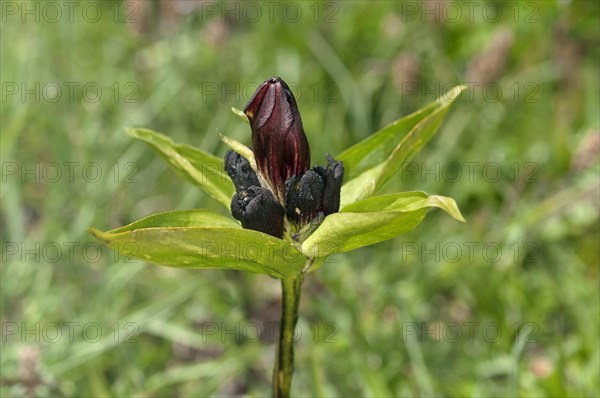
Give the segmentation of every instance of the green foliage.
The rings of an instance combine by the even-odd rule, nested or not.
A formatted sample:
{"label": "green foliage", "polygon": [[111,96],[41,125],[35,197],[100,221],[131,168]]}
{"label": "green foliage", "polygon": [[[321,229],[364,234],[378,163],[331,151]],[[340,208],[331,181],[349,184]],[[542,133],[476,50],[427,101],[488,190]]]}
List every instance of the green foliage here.
{"label": "green foliage", "polygon": [[[428,196],[421,192],[409,192],[357,201],[375,191],[363,189],[351,199],[353,203],[341,209],[343,213],[330,215],[302,245],[301,250],[306,259],[288,244],[255,231],[243,230],[234,222],[224,225],[222,216],[200,210],[185,212],[162,213],[108,232],[102,232],[93,228],[89,231],[105,244],[123,254],[156,264],[185,268],[227,268],[268,274],[281,279],[299,274],[309,259],[318,259],[387,240],[406,232],[417,226],[431,207],[442,208],[459,221],[464,221],[453,199],[439,196]],[[354,146],[342,156],[344,162],[348,162],[351,171],[356,164],[380,160],[379,164],[364,172],[350,182],[359,181],[361,185],[374,187],[388,180],[408,158],[418,152],[437,130],[445,113],[464,87],[458,87],[420,111],[401,119]],[[222,199],[230,185],[221,182],[226,175],[217,159],[199,149],[175,143],[163,135],[147,129],[128,129],[130,135],[148,143],[185,179],[195,184],[218,200]],[[222,140],[235,150],[242,153],[254,164],[253,155],[244,145],[233,139],[222,136]],[[413,123],[416,115],[422,116],[403,137],[397,127]],[[203,173],[207,164],[216,164],[222,168],[211,173]],[[235,256],[227,256],[226,241],[236,247]],[[378,154],[390,145],[394,148],[387,158]],[[224,228],[232,224],[236,229]]]}
{"label": "green foliage", "polygon": [[347,252],[358,248],[391,239],[416,227],[423,219],[430,208],[435,207],[443,209],[454,218],[460,221],[465,222],[453,199],[439,196],[429,196],[423,192],[406,192],[396,194],[374,197],[357,202],[343,208],[340,213],[333,214],[326,218],[322,225],[302,244],[302,251],[311,257],[322,257],[337,253]]}

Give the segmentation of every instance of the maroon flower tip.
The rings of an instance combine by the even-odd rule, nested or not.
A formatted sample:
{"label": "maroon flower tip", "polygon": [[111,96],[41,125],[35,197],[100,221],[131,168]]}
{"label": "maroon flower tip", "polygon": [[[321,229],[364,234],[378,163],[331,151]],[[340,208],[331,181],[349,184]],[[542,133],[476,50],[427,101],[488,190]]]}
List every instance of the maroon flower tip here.
{"label": "maroon flower tip", "polygon": [[259,174],[270,187],[280,203],[285,203],[285,181],[294,176],[301,176],[310,167],[310,152],[309,147],[295,99],[288,85],[280,77],[274,77],[261,84],[245,108],[244,111],[248,118],[252,129],[252,144]]}

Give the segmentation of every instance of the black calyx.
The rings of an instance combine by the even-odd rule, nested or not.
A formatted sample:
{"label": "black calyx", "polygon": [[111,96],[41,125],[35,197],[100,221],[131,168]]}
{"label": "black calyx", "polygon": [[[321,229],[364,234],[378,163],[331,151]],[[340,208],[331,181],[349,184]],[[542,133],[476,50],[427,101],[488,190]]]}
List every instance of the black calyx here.
{"label": "black calyx", "polygon": [[287,216],[291,230],[292,238],[297,241],[302,241],[314,231],[323,221],[325,216],[339,211],[341,186],[343,181],[344,169],[342,162],[335,159],[329,155],[325,155],[328,163],[326,167],[316,166],[300,175],[293,176],[285,181],[284,188],[284,198],[281,203],[270,188],[262,187],[257,176],[246,159],[230,149],[225,156],[224,168],[236,187],[236,192],[232,199],[230,207],[233,217],[240,221],[244,228],[259,231],[279,238],[283,238],[284,228],[284,220]]}
{"label": "black calyx", "polygon": [[343,181],[344,171],[343,165],[341,161],[337,161],[329,155],[326,155],[328,164],[325,168],[317,166],[307,171],[301,176],[295,176],[287,180],[285,184],[285,212],[288,220],[295,225],[297,229],[302,228],[313,220],[321,213],[325,216],[339,211],[341,186]]}
{"label": "black calyx", "polygon": [[260,186],[257,175],[252,169],[248,160],[232,150],[230,150],[225,154],[224,166],[225,170],[233,182],[237,192],[248,189],[253,186]]}
{"label": "black calyx", "polygon": [[322,176],[313,170],[307,170],[301,177],[295,176],[287,180],[285,184],[285,203],[286,215],[291,222],[301,226],[306,224],[315,217],[321,210],[321,205],[325,183]]}
{"label": "black calyx", "polygon": [[265,233],[278,238],[283,236],[284,211],[282,207],[269,190],[256,185],[239,191],[233,196],[230,208],[233,216],[242,223],[243,228],[250,229]]}
{"label": "black calyx", "polygon": [[323,168],[318,166],[313,169],[322,176],[325,182],[323,191],[322,210],[326,216],[339,211],[340,201],[340,194],[344,173],[343,163],[340,161],[336,161],[331,155],[326,154],[328,164],[326,168]]}

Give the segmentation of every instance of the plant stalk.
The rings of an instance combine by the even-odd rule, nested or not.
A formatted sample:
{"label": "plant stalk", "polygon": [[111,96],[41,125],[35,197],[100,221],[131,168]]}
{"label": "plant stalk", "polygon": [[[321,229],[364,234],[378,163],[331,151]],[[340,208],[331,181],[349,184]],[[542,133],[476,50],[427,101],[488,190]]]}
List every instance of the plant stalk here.
{"label": "plant stalk", "polygon": [[273,397],[278,398],[286,398],[290,397],[291,386],[294,369],[294,354],[293,347],[295,335],[295,329],[298,318],[298,312],[304,273],[299,276],[282,280],[282,306],[278,344],[273,375]]}

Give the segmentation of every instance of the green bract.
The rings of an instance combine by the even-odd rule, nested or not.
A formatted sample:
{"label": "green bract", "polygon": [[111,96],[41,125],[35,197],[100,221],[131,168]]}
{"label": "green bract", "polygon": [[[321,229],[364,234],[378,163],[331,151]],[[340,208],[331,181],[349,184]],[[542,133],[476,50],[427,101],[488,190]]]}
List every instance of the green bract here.
{"label": "green bract", "polygon": [[[340,212],[331,214],[303,242],[293,243],[252,230],[244,229],[233,219],[204,210],[175,211],[153,215],[126,226],[105,232],[89,229],[93,235],[111,248],[129,256],[160,265],[185,268],[228,268],[266,274],[279,279],[287,279],[318,267],[328,255],[345,252],[393,238],[416,227],[432,207],[440,208],[459,221],[464,220],[454,200],[450,198],[418,192],[406,192],[373,197],[394,174],[424,146],[438,130],[446,114],[465,87],[458,86],[418,111],[394,122],[338,155],[336,159],[343,161],[346,181],[342,187]],[[235,189],[223,168],[223,160],[198,148],[175,143],[165,135],[147,129],[135,128],[127,130],[130,135],[151,145],[181,177],[197,186],[228,208]],[[224,140],[239,151],[241,146],[232,140]]]}

